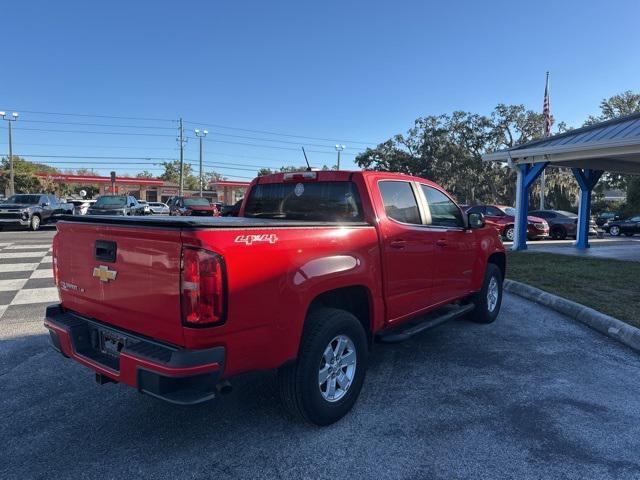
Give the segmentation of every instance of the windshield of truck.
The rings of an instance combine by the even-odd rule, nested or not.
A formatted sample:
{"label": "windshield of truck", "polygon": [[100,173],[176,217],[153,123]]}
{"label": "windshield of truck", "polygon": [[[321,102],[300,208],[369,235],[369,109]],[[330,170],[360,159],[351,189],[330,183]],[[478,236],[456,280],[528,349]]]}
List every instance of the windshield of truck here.
{"label": "windshield of truck", "polygon": [[185,198],[184,201],[184,205],[187,206],[205,206],[209,207],[210,205],[209,201],[205,198]]}
{"label": "windshield of truck", "polygon": [[331,222],[350,221],[358,222],[364,220],[360,198],[353,182],[343,181],[328,181],[324,182],[257,184],[251,190],[247,202],[244,215],[250,217],[277,219],[323,221]]}
{"label": "windshield of truck", "polygon": [[123,208],[126,204],[126,196],[100,196],[94,205],[95,208]]}
{"label": "windshield of truck", "polygon": [[12,204],[27,204],[34,205],[39,204],[41,196],[39,195],[26,195],[14,195],[9,198],[5,203]]}

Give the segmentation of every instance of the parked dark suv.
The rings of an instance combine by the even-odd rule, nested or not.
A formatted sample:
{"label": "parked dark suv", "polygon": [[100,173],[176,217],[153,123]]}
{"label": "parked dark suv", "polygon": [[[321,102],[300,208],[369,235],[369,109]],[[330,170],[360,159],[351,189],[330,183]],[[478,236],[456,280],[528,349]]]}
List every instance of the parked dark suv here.
{"label": "parked dark suv", "polygon": [[17,194],[0,203],[0,226],[7,225],[22,226],[34,231],[39,229],[42,224],[54,222],[63,215],[72,215],[74,210],[73,204],[60,201],[55,195],[47,194]]}
{"label": "parked dark suv", "polygon": [[[545,219],[549,225],[550,237],[557,240],[562,240],[568,237],[576,237],[577,231],[578,216],[571,212],[559,210],[536,210],[528,212],[531,215]],[[592,220],[590,220],[589,231],[589,235],[593,235],[597,234],[596,223]]]}
{"label": "parked dark suv", "polygon": [[121,215],[125,216],[138,215],[145,215],[144,206],[138,202],[136,198],[132,196],[122,195],[104,195],[99,197],[95,203],[87,210],[87,215]]}

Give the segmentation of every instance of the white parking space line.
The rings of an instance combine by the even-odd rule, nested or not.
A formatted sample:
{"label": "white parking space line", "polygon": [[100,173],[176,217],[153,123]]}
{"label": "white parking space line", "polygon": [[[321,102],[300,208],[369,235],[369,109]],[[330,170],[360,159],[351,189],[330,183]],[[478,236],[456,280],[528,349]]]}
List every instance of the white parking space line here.
{"label": "white parking space line", "polygon": [[48,250],[40,251],[12,252],[4,252],[0,253],[0,259],[5,258],[5,259],[12,258],[29,258],[46,255],[48,252]]}
{"label": "white parking space line", "polygon": [[41,278],[53,278],[53,271],[52,269],[50,270],[34,270],[30,277],[30,279]]}
{"label": "white parking space line", "polygon": [[52,287],[48,288],[43,288],[20,290],[16,295],[10,305],[20,305],[49,302],[54,303],[59,301],[58,292],[56,287]]}
{"label": "white parking space line", "polygon": [[52,263],[52,256],[50,255],[44,256],[40,263]]}
{"label": "white parking space line", "polygon": [[28,279],[11,279],[9,280],[0,280],[0,291],[11,291],[20,290],[25,284]]}
{"label": "white parking space line", "polygon": [[8,246],[4,249],[6,250],[47,250],[47,251],[51,249],[51,244],[24,244],[20,245],[15,245]]}
{"label": "white parking space line", "polygon": [[11,272],[30,271],[36,269],[39,263],[21,263],[17,264],[0,264],[0,273],[7,272]]}

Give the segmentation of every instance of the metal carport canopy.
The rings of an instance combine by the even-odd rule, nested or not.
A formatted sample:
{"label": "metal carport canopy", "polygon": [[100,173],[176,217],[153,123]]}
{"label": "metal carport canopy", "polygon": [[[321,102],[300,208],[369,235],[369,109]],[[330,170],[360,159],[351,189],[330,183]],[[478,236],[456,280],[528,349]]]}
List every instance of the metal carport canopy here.
{"label": "metal carport canopy", "polygon": [[549,137],[533,141],[511,148],[483,155],[483,161],[510,161],[518,170],[518,178],[516,206],[517,210],[514,249],[526,249],[526,232],[528,204],[528,189],[546,166],[571,168],[581,189],[578,235],[576,246],[587,249],[591,191],[603,172],[628,173],[640,174],[640,113],[630,115],[587,126]]}

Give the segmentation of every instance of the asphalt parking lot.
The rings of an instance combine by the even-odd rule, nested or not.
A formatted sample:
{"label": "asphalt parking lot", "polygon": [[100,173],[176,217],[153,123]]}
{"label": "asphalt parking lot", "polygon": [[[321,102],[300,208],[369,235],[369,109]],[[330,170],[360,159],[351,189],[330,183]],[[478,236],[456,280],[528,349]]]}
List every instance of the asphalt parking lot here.
{"label": "asphalt parking lot", "polygon": [[[51,350],[43,324],[44,301],[25,308],[8,308],[0,318],[0,478],[211,478],[440,478],[445,479],[640,478],[640,366],[638,354],[582,325],[522,299],[507,295],[498,322],[488,326],[455,321],[399,345],[376,345],[362,395],[353,412],[332,427],[320,428],[298,423],[282,412],[277,399],[273,372],[254,373],[234,380],[234,392],[212,403],[195,407],[175,407],[118,385],[96,386],[90,371]],[[49,232],[0,232],[0,243],[42,244],[53,235]],[[0,264],[12,257],[0,257]]]}

